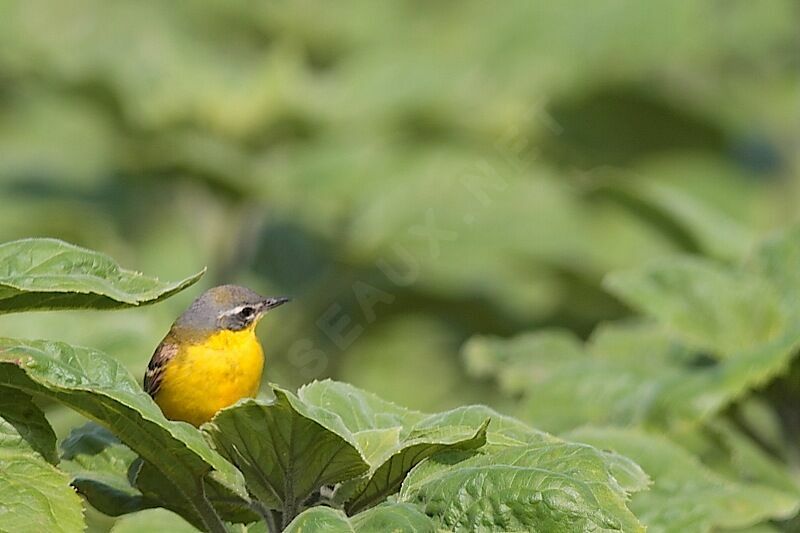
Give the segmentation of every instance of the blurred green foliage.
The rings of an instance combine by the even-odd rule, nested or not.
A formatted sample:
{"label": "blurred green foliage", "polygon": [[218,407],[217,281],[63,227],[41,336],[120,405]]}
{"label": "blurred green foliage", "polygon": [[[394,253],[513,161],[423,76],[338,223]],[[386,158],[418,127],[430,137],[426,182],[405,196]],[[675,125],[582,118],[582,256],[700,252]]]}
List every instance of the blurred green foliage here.
{"label": "blurred green foliage", "polygon": [[[418,409],[441,409],[479,400],[504,407],[514,402],[491,382],[468,376],[458,349],[473,334],[509,335],[554,326],[587,338],[598,323],[628,316],[632,311],[601,281],[608,272],[650,264],[676,253],[692,253],[732,265],[747,255],[760,235],[795,220],[800,191],[800,139],[798,2],[792,0],[559,2],[399,1],[290,2],[198,1],[192,3],[12,0],[0,3],[0,242],[31,236],[57,237],[108,253],[127,266],[179,280],[207,265],[204,286],[237,281],[263,293],[293,295],[293,305],[260,328],[268,356],[267,379],[290,387],[331,375]],[[0,332],[18,337],[59,339],[113,353],[138,376],[170,323],[198,291],[188,291],[162,304],[136,311],[5,316]],[[737,331],[688,332],[700,347],[722,340],[733,345],[753,331],[769,335],[770,324],[747,321],[747,300],[762,289],[754,284],[727,312]],[[61,410],[49,413],[60,434],[73,423]],[[739,284],[735,277],[707,271],[716,285]],[[692,328],[678,308],[671,310],[676,327]],[[781,398],[780,383],[769,392]],[[551,342],[582,345],[556,337]]]}

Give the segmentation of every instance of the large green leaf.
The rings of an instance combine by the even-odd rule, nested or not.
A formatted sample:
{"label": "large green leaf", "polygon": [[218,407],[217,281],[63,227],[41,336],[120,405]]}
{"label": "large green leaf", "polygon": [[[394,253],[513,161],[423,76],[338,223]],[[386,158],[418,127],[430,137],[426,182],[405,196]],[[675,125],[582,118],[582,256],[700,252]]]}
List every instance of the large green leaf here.
{"label": "large green leaf", "polygon": [[337,414],[352,435],[358,447],[369,464],[369,471],[361,478],[350,480],[337,488],[335,499],[346,504],[345,509],[351,514],[375,505],[397,491],[410,470],[427,457],[447,449],[472,449],[482,446],[486,441],[486,428],[490,420],[488,416],[466,425],[463,418],[442,413],[428,416],[401,407],[381,399],[374,395],[347,384],[327,380],[312,383],[301,388],[297,395],[308,403]]}
{"label": "large green leaf", "polygon": [[32,395],[54,399],[72,408],[107,428],[161,474],[172,485],[163,489],[174,492],[174,497],[182,501],[188,513],[186,518],[209,529],[219,529],[219,519],[210,503],[203,497],[204,485],[208,484],[224,488],[245,505],[247,496],[241,474],[210,447],[199,431],[187,424],[166,420],[158,407],[126,370],[112,358],[98,351],[47,341],[28,341],[0,338],[0,385],[15,388]]}
{"label": "large green leaf", "polygon": [[111,529],[111,533],[151,533],[155,531],[163,531],[171,533],[195,533],[199,531],[179,516],[172,512],[162,509],[151,509],[137,512],[127,515],[116,521]]}
{"label": "large green leaf", "polygon": [[0,386],[0,417],[13,426],[18,433],[22,436],[34,450],[52,464],[58,463],[58,457],[56,449],[56,435],[42,412],[34,402],[31,396],[19,390]]}
{"label": "large green leaf", "polygon": [[431,428],[454,427],[480,427],[486,420],[490,421],[487,428],[487,443],[501,445],[515,445],[538,442],[547,442],[558,441],[556,437],[542,431],[537,430],[517,419],[500,413],[492,408],[482,405],[469,405],[442,412],[429,415],[414,425],[414,431],[425,431]]}
{"label": "large green leaf", "polygon": [[368,467],[347,430],[336,417],[319,408],[305,404],[288,391],[274,387],[275,399],[272,403],[255,400],[245,400],[218,413],[203,429],[211,437],[217,449],[243,472],[249,490],[265,508],[280,510],[286,524],[303,509],[312,493],[324,485],[331,485],[361,475]]}
{"label": "large green leaf", "polygon": [[414,429],[406,439],[395,441],[388,445],[379,446],[382,452],[370,461],[370,471],[363,481],[359,480],[355,482],[355,486],[344,489],[347,494],[345,510],[351,514],[375,505],[399,490],[401,484],[411,470],[424,459],[445,450],[466,450],[481,447],[486,441],[486,429],[490,419],[486,419],[477,429],[473,427],[448,425],[429,429]]}
{"label": "large green leaf", "polygon": [[[650,323],[623,323],[598,327],[583,351],[576,353],[574,342],[563,346],[542,342],[554,335],[545,330],[508,339],[476,337],[467,344],[466,357],[474,359],[480,356],[484,375],[494,373],[502,380],[508,366],[515,366],[517,374],[527,374],[532,378],[516,382],[513,392],[521,393],[518,414],[523,420],[548,431],[559,433],[587,424],[612,425],[651,424],[679,431],[690,429],[700,421],[707,420],[754,387],[762,386],[785,369],[800,344],[800,337],[790,329],[779,332],[776,338],[731,353],[721,361],[704,362],[708,357],[686,346],[664,329]],[[542,353],[541,346],[550,346],[554,351]]]}
{"label": "large green leaf", "polygon": [[24,239],[0,245],[0,313],[48,309],[83,308],[114,309],[153,303],[171,296],[198,281],[203,271],[178,282],[164,282],[121,267],[109,257],[103,254],[54,239]]}
{"label": "large green leaf", "polygon": [[337,531],[360,532],[367,533],[383,531],[390,531],[396,533],[432,533],[436,531],[433,521],[415,507],[409,504],[395,503],[382,505],[350,517],[341,511],[326,507],[315,507],[305,511],[293,520],[284,531],[288,533],[317,533]]}
{"label": "large green leaf", "polygon": [[[133,463],[129,472],[129,477],[136,488],[141,492],[146,507],[153,502],[182,516],[198,528],[207,529],[202,519],[197,516],[196,503],[187,498],[182,488],[173,482],[157,467],[150,463],[140,459]],[[228,522],[239,524],[243,524],[255,521],[260,518],[260,510],[256,502],[244,499],[230,487],[212,480],[203,484],[203,498],[211,504],[218,515]]]}
{"label": "large green leaf", "polygon": [[[502,414],[488,407],[481,405],[471,405],[432,415],[414,427],[418,430],[423,430],[428,427],[473,427],[482,421],[489,420],[486,436],[487,443],[483,450],[492,451],[500,450],[507,446],[547,445],[564,444],[562,439],[531,427],[517,419]],[[631,460],[615,453],[608,453],[597,450],[605,462],[607,468],[624,489],[629,492],[637,492],[647,488],[649,480],[644,472]]]}
{"label": "large green leaf", "polygon": [[62,453],[60,467],[72,476],[71,484],[98,510],[109,516],[117,516],[157,506],[159,502],[145,498],[139,490],[132,486],[129,477],[129,470],[138,457],[131,449],[124,445],[108,430],[94,423],[89,423],[74,430],[61,444]]}
{"label": "large green leaf", "polygon": [[659,261],[635,270],[615,273],[607,278],[606,286],[631,305],[655,317],[690,344],[723,357],[742,350],[768,342],[780,334],[788,326],[788,318],[780,305],[779,294],[774,285],[760,277],[722,267],[713,263],[693,258],[678,258]]}
{"label": "large green leaf", "polygon": [[626,506],[627,492],[613,474],[605,453],[591,446],[557,441],[519,446],[502,446],[485,453],[473,452],[446,452],[433,456],[416,467],[403,483],[399,499],[420,506],[428,516],[433,516],[440,528],[451,530],[514,531],[641,531],[645,530]]}
{"label": "large green leaf", "polygon": [[704,532],[725,528],[743,528],[771,518],[778,519],[787,518],[795,514],[800,504],[797,493],[792,494],[758,485],[746,485],[725,478],[711,471],[691,454],[662,436],[632,430],[584,428],[570,433],[569,437],[627,455],[639,463],[654,481],[650,490],[633,495],[631,507],[652,532]]}
{"label": "large green leaf", "polygon": [[403,407],[383,399],[374,394],[345,383],[328,380],[311,382],[298,390],[298,397],[304,402],[337,414],[346,428],[354,434],[364,431],[401,428],[401,434],[407,434],[415,424],[425,418],[426,414]]}
{"label": "large green leaf", "polygon": [[69,484],[69,477],[44,460],[8,422],[0,419],[0,531],[8,533],[42,531],[72,533],[76,531],[82,531],[85,527],[81,500]]}

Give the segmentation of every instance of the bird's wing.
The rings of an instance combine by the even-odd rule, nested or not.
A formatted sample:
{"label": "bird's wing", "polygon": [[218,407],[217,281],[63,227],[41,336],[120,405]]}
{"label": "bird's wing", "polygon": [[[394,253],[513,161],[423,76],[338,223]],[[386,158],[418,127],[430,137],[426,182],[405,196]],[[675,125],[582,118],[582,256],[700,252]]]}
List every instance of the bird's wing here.
{"label": "bird's wing", "polygon": [[144,378],[144,391],[154,398],[160,387],[166,366],[171,359],[178,353],[178,345],[165,339],[156,349],[148,365]]}

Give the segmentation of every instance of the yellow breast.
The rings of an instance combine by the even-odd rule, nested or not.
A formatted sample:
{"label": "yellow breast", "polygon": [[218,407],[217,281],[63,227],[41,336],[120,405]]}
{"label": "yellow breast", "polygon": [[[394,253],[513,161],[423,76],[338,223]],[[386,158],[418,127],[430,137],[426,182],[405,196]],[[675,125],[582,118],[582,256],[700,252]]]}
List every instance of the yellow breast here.
{"label": "yellow breast", "polygon": [[197,426],[209,420],[217,411],[234,403],[243,397],[254,397],[258,391],[262,374],[264,361],[262,349],[252,327],[241,331],[221,331],[198,343],[181,345],[177,354],[166,366],[163,379],[155,400],[167,418],[186,421]]}

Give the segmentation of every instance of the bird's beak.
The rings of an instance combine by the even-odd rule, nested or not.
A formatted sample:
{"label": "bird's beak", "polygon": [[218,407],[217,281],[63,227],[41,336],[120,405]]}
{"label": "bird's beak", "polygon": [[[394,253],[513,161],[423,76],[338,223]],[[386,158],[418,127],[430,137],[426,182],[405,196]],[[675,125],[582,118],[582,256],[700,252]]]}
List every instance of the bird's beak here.
{"label": "bird's beak", "polygon": [[290,298],[284,297],[271,297],[266,299],[262,301],[261,306],[260,313],[264,314],[270,310],[280,306],[290,301]]}

